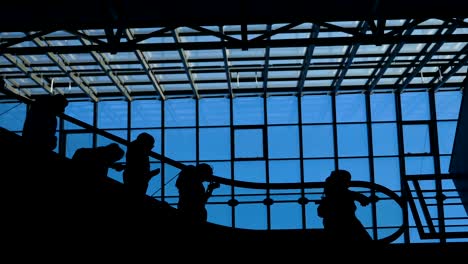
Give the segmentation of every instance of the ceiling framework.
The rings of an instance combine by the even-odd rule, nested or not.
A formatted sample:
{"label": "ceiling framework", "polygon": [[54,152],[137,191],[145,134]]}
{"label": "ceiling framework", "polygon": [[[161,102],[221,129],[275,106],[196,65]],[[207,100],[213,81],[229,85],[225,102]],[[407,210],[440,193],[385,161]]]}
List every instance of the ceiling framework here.
{"label": "ceiling framework", "polygon": [[[267,9],[278,17],[268,17],[261,11],[256,18],[250,13],[254,3],[239,0],[240,5],[217,15],[202,10],[198,21],[192,14],[177,20],[161,13],[166,20],[152,19],[140,8],[140,16],[132,15],[137,9],[130,1],[122,0],[109,7],[110,1],[95,2],[104,15],[87,14],[69,23],[58,24],[46,18],[38,22],[33,14],[17,26],[14,21],[0,26],[0,75],[5,81],[5,89],[29,98],[52,93],[61,93],[71,97],[86,98],[96,102],[104,98],[122,98],[129,101],[142,97],[150,97],[162,100],[172,97],[234,96],[253,94],[263,95],[288,94],[368,92],[399,92],[424,89],[438,91],[442,89],[459,89],[467,74],[468,62],[468,14],[461,15],[459,3],[450,1],[451,7],[428,4],[416,7],[422,12],[406,13],[415,6],[407,6],[406,11],[386,6],[385,1],[349,1],[362,8],[350,15],[340,11],[331,17],[327,4],[314,5],[313,16],[304,14],[305,6],[296,7],[294,16],[277,6],[263,1]],[[45,13],[50,13],[61,6],[44,8],[36,6]],[[335,4],[349,5],[346,1],[331,0]],[[237,11],[247,15],[236,19]],[[200,5],[214,3],[202,0]],[[196,11],[201,7],[187,5]],[[73,19],[74,11],[67,19]],[[13,4],[9,8],[20,8]],[[395,5],[404,3],[396,0]]]}

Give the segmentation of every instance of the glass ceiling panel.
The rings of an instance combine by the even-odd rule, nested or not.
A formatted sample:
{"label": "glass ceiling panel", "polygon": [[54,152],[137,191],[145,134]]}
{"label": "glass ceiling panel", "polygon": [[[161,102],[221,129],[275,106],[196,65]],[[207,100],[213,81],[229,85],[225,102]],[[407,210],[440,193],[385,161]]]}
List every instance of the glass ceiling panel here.
{"label": "glass ceiling panel", "polygon": [[307,73],[307,77],[330,77],[330,78],[335,76],[337,71],[338,70],[314,70],[309,69]]}
{"label": "glass ceiling panel", "polygon": [[148,82],[150,81],[148,75],[144,74],[145,75],[140,74],[138,75],[118,75],[118,77],[122,79],[126,82]]}
{"label": "glass ceiling panel", "polygon": [[[220,40],[220,38],[213,35],[199,35],[195,36],[180,36],[180,41],[183,42],[219,42]],[[218,31],[217,29],[216,31]]]}
{"label": "glass ceiling panel", "polygon": [[438,51],[441,52],[447,51],[450,52],[450,51],[457,52],[461,51],[467,44],[466,43],[456,42],[454,43],[445,43],[440,47]]}
{"label": "glass ceiling panel", "polygon": [[155,88],[151,85],[126,85],[127,89],[131,90],[129,91],[132,92],[140,92],[155,91]]}
{"label": "glass ceiling panel", "polygon": [[384,77],[386,75],[399,75],[403,74],[403,73],[406,68],[398,67],[390,67],[386,69]]}
{"label": "glass ceiling panel", "polygon": [[224,61],[216,61],[214,62],[191,62],[190,64],[194,67],[216,67],[216,68],[220,67],[224,67]]}
{"label": "glass ceiling panel", "polygon": [[263,66],[265,62],[264,60],[251,60],[241,61],[235,60],[237,61],[230,61],[229,64],[233,66],[240,66],[245,65],[250,67],[251,66],[255,65],[260,67],[264,67]]}
{"label": "glass ceiling panel", "polygon": [[322,46],[318,47],[315,47],[314,51],[314,55],[344,55],[346,51],[347,47],[348,46]]}
{"label": "glass ceiling panel", "polygon": [[51,46],[79,46],[83,44],[79,41],[74,39],[69,39],[67,40],[49,40],[47,41],[50,47]]}
{"label": "glass ceiling panel", "polygon": [[147,59],[169,60],[179,60],[181,59],[178,51],[155,51],[151,52],[144,52],[145,55]]}
{"label": "glass ceiling panel", "polygon": [[46,55],[26,55],[22,57],[25,58],[28,62],[33,63],[51,63],[51,62],[50,58]]}
{"label": "glass ceiling panel", "polygon": [[111,81],[109,77],[107,76],[82,76],[83,80],[89,83],[110,83]]}
{"label": "glass ceiling panel", "polygon": [[227,77],[225,72],[217,72],[215,73],[197,73],[196,75],[196,79],[194,80],[217,80],[226,81]]}
{"label": "glass ceiling panel", "polygon": [[190,84],[186,83],[188,84],[161,84],[161,87],[165,90],[169,91],[186,90],[190,90],[190,92],[192,88],[191,88]]}
{"label": "glass ceiling panel", "polygon": [[260,82],[235,82],[235,80],[232,80],[232,84],[231,84],[233,88],[242,89],[255,88],[259,89],[260,92],[263,84]]}
{"label": "glass ceiling panel", "polygon": [[304,84],[304,87],[327,87],[327,88],[331,86],[332,80],[306,80]]}
{"label": "glass ceiling panel", "polygon": [[343,79],[342,83],[341,84],[342,86],[346,86],[350,85],[348,86],[361,85],[365,85],[367,81],[367,78],[363,79]]}
{"label": "glass ceiling panel", "polygon": [[221,49],[217,49],[219,50],[195,50],[185,51],[186,56],[187,54],[188,59],[202,59],[200,58],[207,59],[216,58],[220,59],[223,58],[223,53]]}
{"label": "glass ceiling panel", "polygon": [[392,27],[397,26],[402,26],[405,22],[407,20],[403,19],[396,20],[394,19],[389,19],[391,20],[386,20],[386,21],[385,25],[388,26]]}
{"label": "glass ceiling panel", "polygon": [[131,61],[138,61],[138,60],[134,52],[120,52],[115,54],[107,53],[101,53],[106,60],[112,62]]}
{"label": "glass ceiling panel", "polygon": [[213,90],[218,89],[227,90],[228,88],[227,83],[225,82],[219,83],[197,83],[197,85],[198,89],[205,90]]}
{"label": "glass ceiling panel", "polygon": [[188,81],[188,79],[187,74],[183,73],[185,74],[157,74],[156,77],[157,77],[159,81]]}
{"label": "glass ceiling panel", "polygon": [[158,27],[154,27],[150,28],[132,28],[131,31],[135,34],[148,34],[162,29],[164,28]]}
{"label": "glass ceiling panel", "polygon": [[270,71],[268,75],[269,77],[276,78],[298,78],[300,73],[300,71]]}
{"label": "glass ceiling panel", "polygon": [[184,69],[184,67],[182,63],[181,62],[177,63],[164,63],[160,62],[162,63],[154,63],[150,64],[150,67],[154,69],[154,68],[159,69],[164,69],[168,68],[171,69]]}
{"label": "glass ceiling panel", "polygon": [[436,26],[441,25],[445,22],[444,21],[439,19],[429,19],[424,21],[423,22],[419,24],[422,25],[426,25],[424,26],[429,25]]}
{"label": "glass ceiling panel", "polygon": [[264,57],[265,55],[265,49],[263,48],[255,48],[246,50],[236,49],[228,49],[228,53],[230,58],[240,58],[259,57]]}
{"label": "glass ceiling panel", "polygon": [[368,68],[370,69],[348,69],[346,76],[370,76],[372,73],[374,69],[372,68]]}
{"label": "glass ceiling panel", "polygon": [[415,29],[412,33],[412,35],[434,35],[437,31],[437,29]]}
{"label": "glass ceiling panel", "polygon": [[159,37],[154,37],[146,39],[142,41],[138,42],[139,43],[147,44],[148,43],[175,43],[175,39],[171,36],[167,37],[157,36]]}
{"label": "glass ceiling panel", "polygon": [[310,33],[279,33],[281,34],[276,34],[271,37],[271,39],[275,40],[276,39],[308,39],[310,35]]}
{"label": "glass ceiling panel", "polygon": [[392,86],[397,82],[398,78],[381,78],[378,82],[377,84],[380,85],[392,85]]}
{"label": "glass ceiling panel", "polygon": [[413,43],[409,44],[404,44],[399,53],[401,54],[408,53],[420,52],[421,50],[425,45],[420,43],[412,44]]}
{"label": "glass ceiling panel", "polygon": [[374,45],[360,45],[358,50],[356,54],[384,54],[387,50],[389,46],[390,45],[385,44],[385,45],[378,46]]}
{"label": "glass ceiling panel", "polygon": [[468,27],[464,27],[466,28],[459,28],[455,29],[455,31],[451,34],[468,34]]}
{"label": "glass ceiling panel", "polygon": [[67,61],[72,62],[95,62],[95,60],[91,55],[87,53],[82,53],[84,54],[64,54],[62,55]]}
{"label": "glass ceiling panel", "polygon": [[270,56],[304,56],[306,49],[305,47],[287,47],[285,48],[271,48],[270,51]]}
{"label": "glass ceiling panel", "polygon": [[10,78],[9,81],[14,82],[20,85],[24,85],[28,86],[33,85],[37,85],[32,79],[28,78]]}
{"label": "glass ceiling panel", "polygon": [[54,71],[61,72],[61,69],[59,67],[53,66],[42,66],[40,67],[34,66],[34,70],[36,71],[43,72]]}
{"label": "glass ceiling panel", "polygon": [[331,22],[329,23],[340,27],[347,28],[356,28],[358,26],[359,22],[357,21],[339,21],[335,22]]}
{"label": "glass ceiling panel", "polygon": [[286,87],[290,88],[293,87],[297,87],[297,81],[268,81],[268,87],[271,88],[279,88]]}

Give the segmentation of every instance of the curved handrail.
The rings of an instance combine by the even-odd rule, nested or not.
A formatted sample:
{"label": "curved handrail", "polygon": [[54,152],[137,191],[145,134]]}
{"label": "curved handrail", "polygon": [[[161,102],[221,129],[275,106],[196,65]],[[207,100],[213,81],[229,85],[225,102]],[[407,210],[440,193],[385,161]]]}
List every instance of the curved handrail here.
{"label": "curved handrail", "polygon": [[[314,188],[323,188],[325,182],[284,183],[263,183],[249,182],[229,179],[217,176],[212,176],[211,180],[225,185],[253,189],[291,189]],[[404,208],[404,200],[394,192],[387,188],[381,185],[369,182],[361,181],[352,181],[350,185],[352,187],[361,187],[380,192],[386,195],[397,203],[402,208]],[[103,130],[99,129],[79,120],[64,114],[60,114],[59,117],[84,128],[115,141],[123,145],[128,145],[128,141]],[[151,152],[150,156],[161,161],[177,168],[182,169],[187,166],[182,163],[164,156],[155,152]],[[404,232],[405,228],[403,223],[394,233],[386,237],[376,240],[380,243],[389,243],[395,240]]]}

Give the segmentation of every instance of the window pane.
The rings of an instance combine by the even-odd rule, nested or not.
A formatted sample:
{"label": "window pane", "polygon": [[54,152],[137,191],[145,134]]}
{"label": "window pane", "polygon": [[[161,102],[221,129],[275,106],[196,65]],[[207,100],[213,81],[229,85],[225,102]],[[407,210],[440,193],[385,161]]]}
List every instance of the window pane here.
{"label": "window pane", "polygon": [[131,127],[134,128],[155,127],[153,128],[161,127],[161,102],[156,100],[136,100],[131,103]]}
{"label": "window pane", "polygon": [[398,155],[398,150],[397,129],[395,123],[380,123],[378,124],[372,124],[372,129],[373,135],[372,133],[373,145],[373,154],[377,156],[390,155]]}
{"label": "window pane", "polygon": [[269,177],[270,183],[300,183],[300,164],[299,160],[269,160]]}
{"label": "window pane", "polygon": [[438,120],[447,119],[458,119],[459,113],[462,97],[463,94],[459,91],[444,91],[435,93],[436,111],[436,115]]}
{"label": "window pane", "polygon": [[305,95],[301,97],[302,103],[302,123],[332,123],[332,115],[331,96],[327,95]]}
{"label": "window pane", "polygon": [[155,139],[155,143],[153,148],[152,151],[158,153],[162,153],[162,138],[161,129],[134,129],[130,130],[130,140],[132,141],[136,139],[138,135],[144,132],[150,134]]}
{"label": "window pane", "polygon": [[269,158],[299,158],[299,149],[298,126],[275,126],[268,128],[268,144]]}
{"label": "window pane", "polygon": [[261,230],[267,230],[267,213],[265,205],[261,204],[240,204],[235,207],[236,220],[235,225],[238,228],[254,229]]}
{"label": "window pane", "polygon": [[333,134],[333,127],[330,125],[303,125],[303,157],[333,157],[334,153]]}
{"label": "window pane", "polygon": [[22,131],[24,122],[26,115],[26,104],[18,102],[10,103],[0,102],[0,126],[11,131]]}
{"label": "window pane", "polygon": [[[85,101],[69,101],[68,105],[65,109],[65,114],[70,116],[81,121],[90,125],[93,126],[93,122],[94,104],[93,102]],[[81,127],[69,122],[65,122],[65,129],[79,129],[83,127]]]}
{"label": "window pane", "polygon": [[66,157],[71,158],[74,154],[77,149],[82,148],[91,148],[93,145],[93,137],[91,133],[66,133],[66,148],[65,153]]}
{"label": "window pane", "polygon": [[337,122],[355,122],[366,121],[366,112],[365,95],[360,93],[358,94],[341,94],[336,97],[336,108]]}
{"label": "window pane", "polygon": [[296,203],[275,203],[270,207],[271,211],[271,229],[302,229],[302,208],[300,204]]}
{"label": "window pane", "polygon": [[297,97],[293,96],[272,96],[267,98],[268,120],[269,124],[298,124],[298,115],[297,111],[298,107],[297,101]]}
{"label": "window pane", "polygon": [[225,160],[230,159],[230,128],[200,128],[199,133],[200,140],[199,143],[200,144],[199,148],[200,160]]}
{"label": "window pane", "polygon": [[400,184],[400,171],[399,162],[398,158],[392,158],[374,158],[374,175],[375,183],[381,185],[390,189],[394,191],[398,191],[401,189]]}
{"label": "window pane", "polygon": [[335,168],[334,160],[332,159],[312,159],[308,160],[304,160],[304,181],[307,182],[321,182],[325,181],[325,180]]}
{"label": "window pane", "polygon": [[234,121],[234,125],[247,125],[260,124],[264,124],[264,116],[263,97],[238,97],[233,99]]}
{"label": "window pane", "polygon": [[[266,183],[266,169],[264,161],[236,161],[234,164],[234,169],[235,177],[234,175],[235,180],[250,182],[255,182]],[[263,193],[263,190],[250,190],[257,193],[259,192]]]}
{"label": "window pane", "polygon": [[430,116],[429,113],[428,92],[405,92],[405,93],[400,94],[401,98],[402,120],[429,120]]}
{"label": "window pane", "polygon": [[366,125],[356,124],[350,124],[348,125],[337,125],[338,137],[338,152],[339,156],[368,156],[367,132]]}
{"label": "window pane", "polygon": [[195,160],[196,156],[196,146],[195,129],[165,129],[165,156],[178,161],[190,161]]}
{"label": "window pane", "polygon": [[448,121],[446,122],[439,122],[437,123],[438,127],[439,147],[439,152],[442,154],[451,154],[452,152],[453,145],[457,126],[457,122],[452,122]]}
{"label": "window pane", "polygon": [[433,157],[406,157],[405,160],[406,170],[406,174],[408,175],[429,174],[434,174],[434,166]]}
{"label": "window pane", "polygon": [[211,223],[215,223],[219,225],[228,226],[232,226],[232,208],[229,206],[225,204],[209,204],[209,202],[206,206],[207,211],[208,215],[207,221]]}
{"label": "window pane", "polygon": [[203,98],[199,100],[199,126],[220,125],[230,125],[230,100],[226,98]]}
{"label": "window pane", "polygon": [[371,117],[372,121],[392,121],[396,120],[395,107],[395,95],[392,93],[375,93],[370,96],[371,108]]}
{"label": "window pane", "polygon": [[127,107],[128,105],[126,101],[103,101],[98,104],[98,127],[102,129],[107,128],[127,128]]}
{"label": "window pane", "polygon": [[370,181],[369,159],[367,158],[348,158],[344,159],[339,159],[339,168],[342,169],[349,171],[351,173],[353,182],[354,181]]}
{"label": "window pane", "polygon": [[170,99],[165,101],[164,113],[165,115],[165,125],[168,127],[180,127],[195,126],[196,115],[195,108],[195,100],[188,98],[184,98],[182,99]]}
{"label": "window pane", "polygon": [[264,158],[263,149],[263,133],[262,129],[236,129],[234,134],[235,136],[234,143],[235,141],[235,158]]}
{"label": "window pane", "polygon": [[430,148],[429,129],[428,125],[403,125],[404,146],[404,150],[405,154],[429,153],[430,153]]}

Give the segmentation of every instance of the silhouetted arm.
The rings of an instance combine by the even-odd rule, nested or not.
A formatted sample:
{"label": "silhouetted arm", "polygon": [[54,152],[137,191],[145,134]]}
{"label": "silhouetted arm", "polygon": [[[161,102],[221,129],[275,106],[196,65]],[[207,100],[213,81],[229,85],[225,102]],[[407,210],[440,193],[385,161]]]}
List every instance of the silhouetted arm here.
{"label": "silhouetted arm", "polygon": [[211,182],[208,186],[206,191],[205,194],[205,204],[208,200],[212,195],[212,191],[213,193],[214,189],[216,189],[220,187],[220,184],[215,182]]}
{"label": "silhouetted arm", "polygon": [[359,202],[362,206],[366,206],[370,203],[371,199],[363,194],[354,191],[350,191],[354,200]]}

